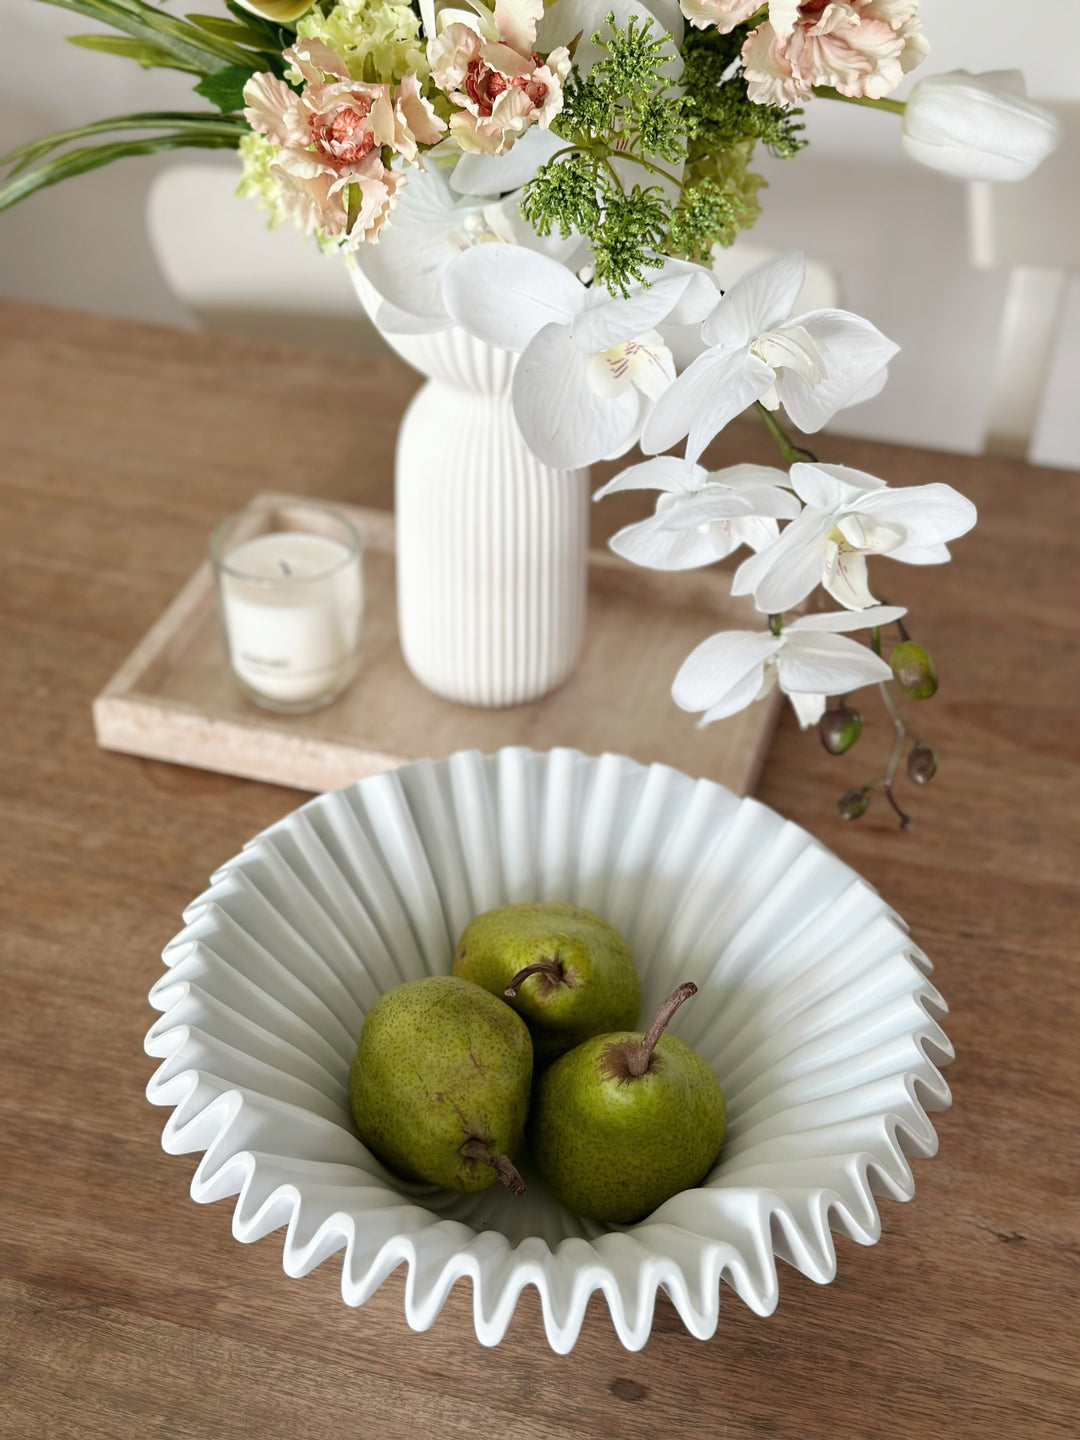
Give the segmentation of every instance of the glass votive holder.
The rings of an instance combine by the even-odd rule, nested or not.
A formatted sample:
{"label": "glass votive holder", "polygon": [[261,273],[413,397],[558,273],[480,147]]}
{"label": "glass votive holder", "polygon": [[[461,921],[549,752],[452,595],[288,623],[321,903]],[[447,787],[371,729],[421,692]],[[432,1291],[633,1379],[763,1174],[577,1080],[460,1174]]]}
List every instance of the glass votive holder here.
{"label": "glass votive holder", "polygon": [[314,502],[246,511],[223,522],[211,535],[210,554],[216,576],[219,610],[233,673],[247,696],[257,705],[277,712],[298,713],[322,708],[341,695],[356,676],[363,605],[361,542],[356,530],[340,513]]}

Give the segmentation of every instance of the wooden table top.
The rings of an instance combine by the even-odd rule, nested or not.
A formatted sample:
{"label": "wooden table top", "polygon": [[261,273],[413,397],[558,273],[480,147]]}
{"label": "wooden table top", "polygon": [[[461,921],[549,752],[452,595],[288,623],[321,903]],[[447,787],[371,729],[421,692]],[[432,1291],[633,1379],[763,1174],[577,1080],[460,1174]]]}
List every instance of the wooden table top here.
{"label": "wooden table top", "polygon": [[[934,784],[911,798],[917,831],[902,835],[879,805],[857,825],[836,819],[833,798],[874,771],[889,742],[880,718],[851,756],[833,760],[786,715],[757,793],[850,861],[909,921],[951,1006],[953,1108],[938,1119],[939,1156],[914,1163],[918,1195],[909,1206],[882,1201],[883,1239],[869,1250],[838,1238],[839,1279],[822,1289],[785,1267],[777,1313],[761,1320],[726,1291],[716,1337],[694,1341],[662,1297],[646,1350],[624,1352],[597,1297],[576,1350],[558,1358],[545,1345],[535,1293],[527,1289],[504,1344],[488,1352],[474,1340],[468,1287],[458,1285],[431,1332],[416,1336],[404,1325],[400,1271],[358,1312],[342,1305],[333,1262],[299,1282],[283,1276],[277,1236],[243,1249],[230,1236],[231,1203],[195,1206],[186,1191],[197,1157],[168,1158],[159,1147],[163,1115],[142,1096],[154,1063],[141,1050],[161,948],[213,868],[302,798],[290,791],[96,750],[89,703],[198,562],[212,525],[261,488],[388,505],[395,424],[417,380],[399,367],[15,305],[0,305],[0,523],[6,572],[0,591],[2,770],[0,774],[0,1084],[2,1213],[0,1435],[17,1440],[369,1440],[473,1440],[480,1435],[526,1440],[908,1440],[1027,1440],[1075,1436],[1080,1409],[1077,1038],[1080,1033],[1080,969],[1076,955],[1080,743],[1075,571],[1080,520],[1080,477],[1017,465],[830,439],[827,454],[904,484],[947,479],[980,505],[981,522],[947,567],[905,568],[894,582],[940,669],[941,692],[922,714],[942,764]],[[765,437],[738,425],[722,436],[721,459],[772,459]],[[596,507],[598,533],[626,520],[626,502]]]}

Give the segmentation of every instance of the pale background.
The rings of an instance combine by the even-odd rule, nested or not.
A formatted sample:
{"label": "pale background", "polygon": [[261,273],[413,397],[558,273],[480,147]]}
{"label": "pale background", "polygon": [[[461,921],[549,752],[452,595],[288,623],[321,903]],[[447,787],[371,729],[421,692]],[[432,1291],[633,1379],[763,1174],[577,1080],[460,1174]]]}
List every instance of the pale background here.
{"label": "pale background", "polygon": [[[973,272],[967,254],[964,187],[906,162],[897,143],[898,121],[889,114],[818,100],[807,111],[811,148],[789,162],[762,162],[771,182],[752,241],[775,248],[799,247],[837,272],[843,304],[868,316],[903,347],[883,396],[841,416],[837,431],[969,451],[981,449],[991,362],[1004,293],[1005,276]],[[171,163],[206,159],[207,152],[182,152],[176,157],[130,160],[48,190],[0,217],[0,295],[166,323],[194,323],[166,286],[146,239],[145,200],[153,174]],[[167,71],[144,72],[130,62],[77,50],[62,37],[96,28],[75,14],[30,0],[3,0],[5,63],[0,108],[0,152],[44,132],[129,110],[204,107],[190,92],[190,77]],[[1014,0],[923,0],[922,15],[934,51],[919,74],[962,67],[975,70],[1021,67],[1035,97],[1080,102],[1080,0],[1043,0],[1018,6]],[[1072,279],[1053,374],[1035,439],[1034,459],[1080,468],[1080,278]],[[229,224],[229,209],[208,218],[205,244],[213,245],[215,227]],[[345,275],[341,276],[342,312],[355,304]],[[248,202],[237,201],[237,226],[251,218],[242,214]],[[203,0],[191,8],[217,8]]]}

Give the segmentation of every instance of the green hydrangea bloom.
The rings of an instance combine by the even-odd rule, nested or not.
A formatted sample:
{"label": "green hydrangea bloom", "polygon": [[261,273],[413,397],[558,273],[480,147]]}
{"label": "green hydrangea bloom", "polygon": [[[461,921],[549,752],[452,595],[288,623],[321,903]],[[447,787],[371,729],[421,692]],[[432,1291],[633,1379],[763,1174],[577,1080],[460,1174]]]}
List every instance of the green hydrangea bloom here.
{"label": "green hydrangea bloom", "polygon": [[288,217],[283,201],[281,178],[270,167],[279,150],[265,135],[253,131],[243,136],[237,146],[244,170],[237,190],[237,196],[253,199],[259,207],[268,213],[268,227],[275,228]]}
{"label": "green hydrangea bloom", "polygon": [[345,61],[353,78],[371,83],[397,83],[407,75],[414,74],[423,82],[430,73],[418,14],[407,5],[387,0],[371,3],[366,0],[341,0],[324,15],[316,4],[296,25],[298,38],[320,40]]}
{"label": "green hydrangea bloom", "polygon": [[700,158],[687,167],[679,206],[672,218],[670,236],[672,253],[707,262],[713,246],[730,247],[741,230],[751,228],[762,211],[757,192],[768,184],[763,177],[748,168],[755,145],[754,140],[743,140],[716,154]]}
{"label": "green hydrangea bloom", "polygon": [[[236,194],[241,197],[253,199],[260,208],[267,212],[269,228],[274,229],[289,217],[284,198],[283,181],[271,165],[278,153],[278,147],[265,136],[256,132],[250,132],[241,138],[237,148],[242,162],[243,172]],[[324,254],[337,252],[341,247],[342,236],[331,236],[316,227],[314,237]]]}

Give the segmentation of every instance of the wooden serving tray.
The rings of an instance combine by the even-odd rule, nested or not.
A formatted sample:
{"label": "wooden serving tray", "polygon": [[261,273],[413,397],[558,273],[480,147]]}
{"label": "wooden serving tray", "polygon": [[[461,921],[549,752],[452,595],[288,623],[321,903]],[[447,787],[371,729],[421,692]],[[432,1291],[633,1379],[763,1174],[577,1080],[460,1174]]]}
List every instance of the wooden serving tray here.
{"label": "wooden serving tray", "polygon": [[[533,703],[505,709],[475,709],[441,699],[423,688],[406,667],[397,641],[393,517],[384,511],[336,505],[360,531],[364,544],[365,605],[360,672],[352,687],[332,705],[308,715],[284,715],[262,710],[244,697],[230,670],[218,620],[211,565],[204,563],[112,678],[92,706],[97,741],[105,748],[318,792],[425,757],[467,748],[488,751],[516,743],[540,750],[566,745],[594,754],[616,750],[646,763],[659,762],[723,783],[741,795],[753,789],[774,727],[780,699],[775,695],[704,731],[670,699],[670,684],[685,655],[716,629],[756,622],[750,602],[731,600],[723,575],[711,570],[666,574],[642,570],[605,551],[591,551],[586,644],[578,670],[558,690]],[[292,506],[310,503],[299,497],[264,493],[251,503],[276,508],[286,519]]]}

